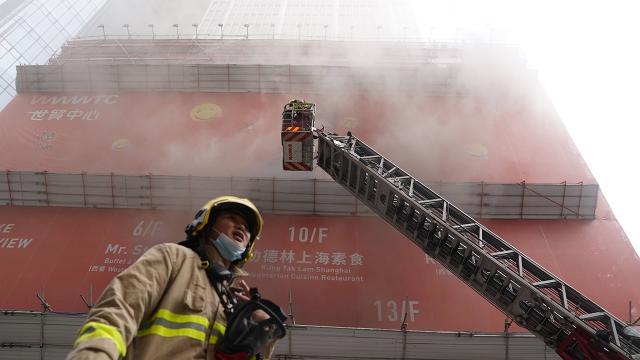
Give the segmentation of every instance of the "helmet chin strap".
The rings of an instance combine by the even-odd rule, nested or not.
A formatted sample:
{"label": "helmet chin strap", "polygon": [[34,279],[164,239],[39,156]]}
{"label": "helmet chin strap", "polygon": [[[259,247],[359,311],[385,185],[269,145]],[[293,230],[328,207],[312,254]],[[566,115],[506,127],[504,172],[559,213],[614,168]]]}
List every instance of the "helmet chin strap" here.
{"label": "helmet chin strap", "polygon": [[211,240],[208,239],[205,241],[200,241],[197,252],[201,261],[201,266],[205,271],[208,279],[220,299],[221,304],[225,313],[229,317],[233,312],[233,310],[237,303],[238,302],[229,288],[233,280],[233,273],[226,267],[210,260],[206,252],[206,242]]}

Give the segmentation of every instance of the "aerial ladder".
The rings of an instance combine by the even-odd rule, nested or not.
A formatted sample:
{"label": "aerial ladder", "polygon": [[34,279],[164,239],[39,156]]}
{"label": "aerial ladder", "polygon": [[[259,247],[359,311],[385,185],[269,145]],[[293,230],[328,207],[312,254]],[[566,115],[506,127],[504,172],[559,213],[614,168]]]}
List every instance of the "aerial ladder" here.
{"label": "aerial ladder", "polygon": [[[286,162],[304,162],[314,155],[309,153],[309,139],[317,138],[317,165],[330,175],[333,179],[384,220],[520,326],[528,330],[556,351],[562,359],[597,360],[640,360],[640,327],[628,325],[560,279],[458,208],[352,134],[342,136],[314,128],[315,104],[294,100],[285,106],[283,113],[282,141],[283,147],[283,169],[288,170],[310,170],[308,163],[291,165]],[[303,120],[295,123],[302,126],[291,126],[296,119]],[[300,139],[301,144],[295,144],[296,139]]]}

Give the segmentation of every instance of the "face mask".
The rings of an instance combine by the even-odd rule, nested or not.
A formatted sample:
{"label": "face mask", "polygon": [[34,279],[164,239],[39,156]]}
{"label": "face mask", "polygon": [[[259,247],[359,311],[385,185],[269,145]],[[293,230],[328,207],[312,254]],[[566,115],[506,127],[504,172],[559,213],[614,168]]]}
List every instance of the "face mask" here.
{"label": "face mask", "polygon": [[213,244],[223,258],[231,262],[236,261],[241,259],[244,252],[245,248],[237,242],[231,239],[221,232],[217,239],[213,240]]}

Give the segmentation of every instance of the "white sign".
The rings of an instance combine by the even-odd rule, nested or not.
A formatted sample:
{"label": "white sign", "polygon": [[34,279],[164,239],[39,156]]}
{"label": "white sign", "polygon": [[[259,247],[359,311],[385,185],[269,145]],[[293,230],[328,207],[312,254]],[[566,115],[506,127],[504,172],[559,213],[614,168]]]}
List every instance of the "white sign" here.
{"label": "white sign", "polygon": [[75,105],[82,104],[105,104],[109,105],[117,103],[119,95],[113,94],[101,94],[103,95],[63,96],[39,96],[34,95],[31,100],[31,104],[41,104],[45,105],[50,104],[56,105],[57,104],[71,104]]}
{"label": "white sign", "polygon": [[302,142],[284,142],[284,162],[295,162],[297,163],[302,162]]}

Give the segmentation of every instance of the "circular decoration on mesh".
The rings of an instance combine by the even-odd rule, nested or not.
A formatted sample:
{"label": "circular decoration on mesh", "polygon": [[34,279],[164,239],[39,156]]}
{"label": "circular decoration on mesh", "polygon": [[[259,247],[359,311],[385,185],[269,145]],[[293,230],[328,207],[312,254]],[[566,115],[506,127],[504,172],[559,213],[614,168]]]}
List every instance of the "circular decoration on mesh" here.
{"label": "circular decoration on mesh", "polygon": [[131,142],[127,139],[122,138],[114,141],[113,141],[111,146],[112,150],[118,151],[122,151],[131,148],[132,146]]}
{"label": "circular decoration on mesh", "polygon": [[190,113],[191,119],[198,122],[209,122],[222,115],[222,109],[219,105],[211,103],[204,103],[199,105],[198,105],[193,108]]}
{"label": "circular decoration on mesh", "polygon": [[474,143],[466,146],[466,151],[468,155],[475,157],[484,159],[488,159],[488,155],[489,153],[488,149],[485,145],[478,143]]}

